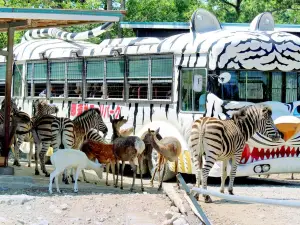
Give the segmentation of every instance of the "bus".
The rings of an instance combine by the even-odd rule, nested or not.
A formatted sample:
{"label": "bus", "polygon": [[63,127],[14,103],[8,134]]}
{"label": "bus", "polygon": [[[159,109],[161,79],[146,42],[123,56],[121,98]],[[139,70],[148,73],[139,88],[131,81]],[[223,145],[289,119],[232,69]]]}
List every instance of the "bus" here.
{"label": "bus", "polygon": [[[276,30],[273,18],[270,13],[262,13],[256,16],[247,29],[242,30],[224,29],[213,14],[203,9],[197,9],[191,17],[189,32],[185,32],[167,37],[142,37],[107,39],[98,44],[94,44],[76,38],[76,34],[58,32],[55,38],[47,38],[48,29],[30,32],[21,43],[14,46],[14,55],[13,84],[12,93],[20,108],[31,115],[32,111],[32,102],[37,99],[46,99],[59,107],[58,116],[73,118],[88,108],[99,108],[109,131],[107,137],[111,138],[112,130],[109,118],[123,116],[129,120],[124,126],[133,128],[133,135],[140,136],[149,129],[159,129],[162,136],[172,136],[177,138],[182,146],[178,169],[179,173],[196,174],[187,143],[193,121],[203,116],[208,116],[224,119],[230,118],[232,114],[247,104],[268,104],[273,110],[273,118],[277,127],[284,135],[284,139],[274,143],[257,132],[246,144],[237,172],[237,176],[246,176],[277,173],[292,173],[300,171],[300,136],[299,131],[300,99],[300,38],[293,34]],[[5,58],[2,56],[0,67],[0,95],[4,96],[5,74]],[[165,181],[174,177],[175,165],[169,161]],[[221,176],[221,167],[218,161],[210,172],[210,176],[217,177]],[[153,150],[152,161],[156,166],[157,153]],[[27,151],[25,144],[22,151]]]}

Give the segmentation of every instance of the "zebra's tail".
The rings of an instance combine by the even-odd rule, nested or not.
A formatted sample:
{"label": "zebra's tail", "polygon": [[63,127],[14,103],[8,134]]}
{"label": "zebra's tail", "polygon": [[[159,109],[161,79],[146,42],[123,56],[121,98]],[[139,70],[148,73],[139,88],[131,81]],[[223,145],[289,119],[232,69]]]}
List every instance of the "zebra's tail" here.
{"label": "zebra's tail", "polygon": [[201,120],[196,120],[193,124],[190,136],[188,142],[189,149],[190,149],[192,154],[192,158],[193,162],[197,164],[197,162],[200,164],[195,166],[200,166],[201,169],[202,165],[202,156],[204,153],[203,139],[205,131],[205,125],[204,127]]}

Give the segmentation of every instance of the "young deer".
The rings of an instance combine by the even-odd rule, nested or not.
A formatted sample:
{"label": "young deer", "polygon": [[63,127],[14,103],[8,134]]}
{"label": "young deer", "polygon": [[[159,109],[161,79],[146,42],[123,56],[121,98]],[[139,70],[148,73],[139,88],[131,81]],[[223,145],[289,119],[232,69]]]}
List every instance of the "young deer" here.
{"label": "young deer", "polygon": [[95,171],[99,177],[100,178],[102,174],[102,167],[103,167],[96,159],[96,162],[89,160],[85,153],[81,151],[73,149],[59,149],[58,151],[54,152],[50,158],[52,164],[55,168],[55,169],[50,175],[49,189],[49,193],[52,194],[52,184],[55,177],[56,189],[57,187],[57,192],[60,193],[60,190],[58,184],[58,177],[65,169],[70,168],[77,168],[76,171],[75,177],[74,192],[78,192],[78,186],[77,182],[80,170],[87,169],[91,169],[95,170]]}
{"label": "young deer", "polygon": [[[163,163],[164,167],[162,176],[158,189],[159,191],[162,187],[162,183],[164,178],[165,172],[166,171],[167,161],[174,162],[175,162],[175,172],[177,175],[178,169],[178,158],[181,153],[182,148],[180,143],[176,138],[172,137],[164,137],[163,139],[159,140],[158,141],[157,136],[159,132],[159,127],[156,131],[152,131],[148,128],[148,133],[145,137],[144,140],[146,140],[150,142],[152,147],[158,152],[158,163],[156,167],[150,182],[153,187],[153,181],[158,168],[160,172],[160,168]],[[179,188],[179,185],[178,181],[177,179],[177,184]]]}
{"label": "young deer", "polygon": [[[80,148],[80,150],[84,152],[90,160],[92,160],[97,159],[100,163],[105,164],[106,164],[106,185],[109,186],[108,181],[108,173],[111,165],[111,167],[113,175],[113,183],[116,188],[115,179],[115,169],[116,159],[113,150],[113,144],[104,143],[99,141],[95,141],[89,139],[84,141],[84,142]],[[121,126],[127,122],[127,121],[123,116],[118,119],[116,119],[112,120],[112,124],[119,130]],[[82,171],[85,182],[86,180],[84,172],[85,171]]]}
{"label": "young deer", "polygon": [[136,169],[135,160],[138,159],[139,168],[141,177],[141,190],[144,191],[142,179],[141,162],[142,164],[142,156],[145,149],[145,145],[143,141],[138,137],[136,136],[122,137],[120,134],[119,130],[120,128],[116,122],[116,120],[114,121],[110,116],[111,124],[112,122],[113,133],[112,137],[113,147],[114,154],[117,160],[117,177],[115,186],[117,187],[118,185],[119,166],[119,162],[118,161],[122,160],[121,175],[121,189],[123,189],[123,176],[125,164],[125,161],[129,161],[130,164],[133,171],[133,180],[132,185],[129,191],[133,191],[134,183],[135,185]]}

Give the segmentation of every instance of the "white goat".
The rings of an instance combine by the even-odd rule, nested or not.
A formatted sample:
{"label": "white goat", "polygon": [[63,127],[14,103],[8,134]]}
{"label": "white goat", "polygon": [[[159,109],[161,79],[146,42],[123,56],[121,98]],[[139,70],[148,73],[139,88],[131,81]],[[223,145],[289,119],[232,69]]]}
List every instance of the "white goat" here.
{"label": "white goat", "polygon": [[60,193],[60,190],[58,184],[58,177],[65,169],[72,168],[76,168],[74,191],[76,194],[78,191],[78,186],[77,182],[79,174],[80,171],[84,169],[91,169],[95,171],[100,179],[102,178],[103,166],[103,165],[98,162],[98,159],[94,162],[88,159],[85,153],[79,150],[71,149],[58,149],[57,151],[53,153],[50,159],[52,164],[55,168],[55,170],[50,174],[49,193],[52,194],[52,186],[53,180],[55,177],[56,189],[57,187],[57,192]]}

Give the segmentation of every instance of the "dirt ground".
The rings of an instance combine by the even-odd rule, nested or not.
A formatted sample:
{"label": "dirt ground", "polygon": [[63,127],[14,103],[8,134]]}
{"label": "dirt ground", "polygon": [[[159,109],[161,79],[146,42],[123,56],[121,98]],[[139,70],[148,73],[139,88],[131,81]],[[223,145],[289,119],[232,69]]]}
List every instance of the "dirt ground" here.
{"label": "dirt ground", "polygon": [[[15,187],[0,182],[0,224],[5,225],[26,224],[30,225],[63,224],[76,224],[80,225],[89,224],[104,224],[111,225],[115,224],[134,225],[158,225],[166,223],[166,211],[173,209],[172,213],[183,217],[167,196],[163,191],[157,192],[157,182],[154,188],[150,187],[149,182],[149,177],[144,178],[144,192],[141,192],[139,175],[137,176],[135,190],[132,194],[129,190],[132,180],[130,174],[124,178],[124,190],[105,185],[105,179],[106,173],[103,173],[103,179],[97,179],[95,171],[86,171],[87,179],[93,182],[88,184],[84,182],[78,182],[79,189],[79,193],[73,193],[73,184],[68,185],[62,184],[60,177],[59,185],[63,194],[57,194],[55,184],[53,184],[53,195],[48,195],[48,190],[49,178],[42,176],[34,176],[34,167],[28,168],[26,163],[22,163],[21,167],[15,167],[15,177],[20,178],[27,177],[29,181],[24,182],[17,179]],[[190,220],[189,225],[199,224],[199,220]],[[49,172],[52,172],[52,166],[47,166]],[[109,180],[112,184],[112,174],[109,174]],[[97,181],[97,186],[94,182]],[[30,182],[31,178],[33,182]]]}
{"label": "dirt ground", "polygon": [[[134,193],[128,192],[132,181],[130,170],[124,179],[124,191],[117,188],[104,186],[106,173],[103,173],[103,179],[99,180],[94,171],[87,171],[87,178],[94,182],[90,183],[79,182],[79,190],[77,194],[73,193],[73,184],[65,185],[59,180],[60,187],[63,193],[57,195],[54,183],[52,196],[48,194],[49,178],[34,175],[34,168],[27,168],[23,162],[21,168],[15,168],[15,177],[29,177],[33,182],[18,183],[22,188],[8,186],[0,182],[0,224],[6,225],[23,224],[29,225],[66,224],[114,224],[135,225],[166,224],[168,218],[167,213],[173,210],[176,215],[178,211],[163,191],[157,192],[157,185],[155,181],[155,189],[149,186],[149,176],[144,179],[145,192],[141,192],[139,175],[136,180],[136,189]],[[212,196],[213,203],[205,204],[202,199],[198,202],[213,225],[254,225],[300,224],[300,215],[297,208],[235,202],[225,200]],[[279,175],[271,175],[268,179],[261,177],[237,178],[234,187],[234,195],[281,199],[300,200],[300,174],[295,174],[295,180],[290,180],[290,174],[283,174]],[[201,223],[191,211],[185,217],[185,223],[168,223],[172,224],[186,224],[195,225]],[[219,191],[220,179],[210,179],[208,189]],[[186,183],[195,183],[194,176],[183,175]],[[185,202],[182,189],[177,193]],[[109,181],[112,182],[112,174],[109,174]],[[53,167],[47,166],[51,172]],[[96,179],[98,184],[94,183]]]}

